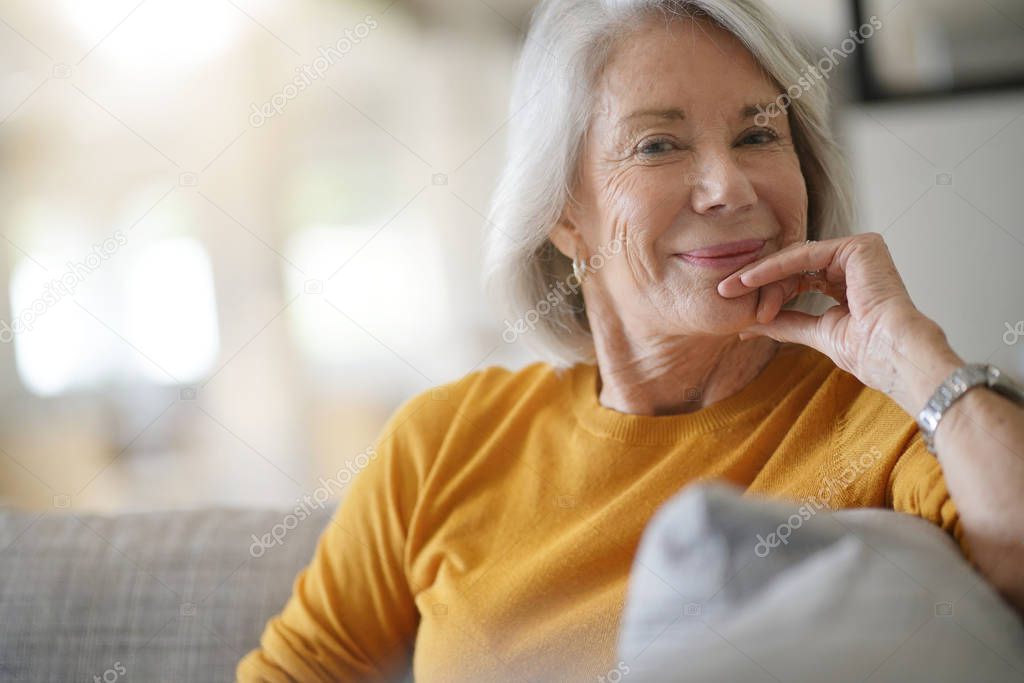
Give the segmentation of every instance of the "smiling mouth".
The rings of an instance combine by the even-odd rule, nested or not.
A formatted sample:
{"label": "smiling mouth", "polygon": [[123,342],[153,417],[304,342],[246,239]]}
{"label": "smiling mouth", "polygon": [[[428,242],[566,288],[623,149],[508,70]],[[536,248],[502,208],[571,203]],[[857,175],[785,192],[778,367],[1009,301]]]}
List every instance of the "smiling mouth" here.
{"label": "smiling mouth", "polygon": [[767,240],[744,240],[744,241],[714,246],[677,254],[673,254],[673,257],[695,266],[719,270],[730,269],[737,269],[755,261],[760,257],[760,253]]}

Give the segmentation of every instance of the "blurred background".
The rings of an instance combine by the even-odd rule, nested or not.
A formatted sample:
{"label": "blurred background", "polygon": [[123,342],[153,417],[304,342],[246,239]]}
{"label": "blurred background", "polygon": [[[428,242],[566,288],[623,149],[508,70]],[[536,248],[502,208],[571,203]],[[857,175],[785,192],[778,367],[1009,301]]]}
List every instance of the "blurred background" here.
{"label": "blurred background", "polygon": [[[291,505],[370,446],[394,408],[410,396],[489,364],[519,367],[536,358],[525,341],[503,342],[503,322],[480,290],[481,250],[488,202],[504,157],[507,99],[517,52],[534,2],[527,0],[0,0],[0,502],[26,507],[116,511],[177,507]],[[872,15],[882,27],[839,59],[831,77],[837,131],[856,178],[858,231],[883,232],[919,308],[943,325],[957,351],[968,360],[994,362],[1020,379],[1024,371],[1024,0],[770,0],[816,60],[838,48]]]}

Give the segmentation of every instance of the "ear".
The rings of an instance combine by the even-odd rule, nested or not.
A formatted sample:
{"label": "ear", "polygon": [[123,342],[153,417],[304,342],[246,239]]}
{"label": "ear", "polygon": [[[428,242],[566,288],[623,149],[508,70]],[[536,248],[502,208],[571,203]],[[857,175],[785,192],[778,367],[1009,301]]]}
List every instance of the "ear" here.
{"label": "ear", "polygon": [[549,233],[549,238],[558,250],[565,256],[570,259],[574,259],[580,242],[582,238],[577,228],[563,216],[552,228]]}

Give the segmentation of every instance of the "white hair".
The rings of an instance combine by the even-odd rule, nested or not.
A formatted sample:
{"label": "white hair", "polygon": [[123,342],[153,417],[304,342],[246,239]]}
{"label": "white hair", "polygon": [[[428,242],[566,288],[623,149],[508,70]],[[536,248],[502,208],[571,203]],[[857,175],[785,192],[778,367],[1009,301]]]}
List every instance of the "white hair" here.
{"label": "white hair", "polygon": [[[511,98],[507,161],[491,203],[484,275],[487,289],[504,303],[507,328],[517,327],[557,367],[594,359],[594,348],[581,289],[564,286],[573,282],[571,260],[560,253],[548,237],[569,201],[593,107],[595,86],[616,39],[628,34],[656,12],[666,17],[702,17],[736,36],[785,93],[797,86],[801,92],[787,102],[791,127],[808,193],[807,239],[823,239],[846,233],[853,217],[849,173],[830,132],[828,91],[822,78],[806,78],[809,64],[777,17],[759,0],[543,0],[533,11],[530,29],[520,55]],[[813,302],[802,295],[786,307],[805,309]]]}

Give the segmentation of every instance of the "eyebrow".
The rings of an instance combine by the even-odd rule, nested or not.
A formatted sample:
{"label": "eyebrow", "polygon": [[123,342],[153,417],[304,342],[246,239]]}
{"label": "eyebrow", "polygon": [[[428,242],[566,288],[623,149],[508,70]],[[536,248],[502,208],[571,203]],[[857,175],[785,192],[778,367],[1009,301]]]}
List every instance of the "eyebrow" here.
{"label": "eyebrow", "polygon": [[646,109],[636,111],[621,119],[620,123],[642,118],[659,118],[685,120],[685,114],[680,108],[668,108],[664,109]]}
{"label": "eyebrow", "polygon": [[[681,121],[686,119],[685,112],[679,108],[671,107],[673,108],[664,108],[644,109],[633,112],[620,120],[620,125],[637,119],[648,118],[676,119]],[[739,115],[742,120],[752,119],[762,112],[767,112],[771,106],[770,102],[745,104],[739,111]]]}

